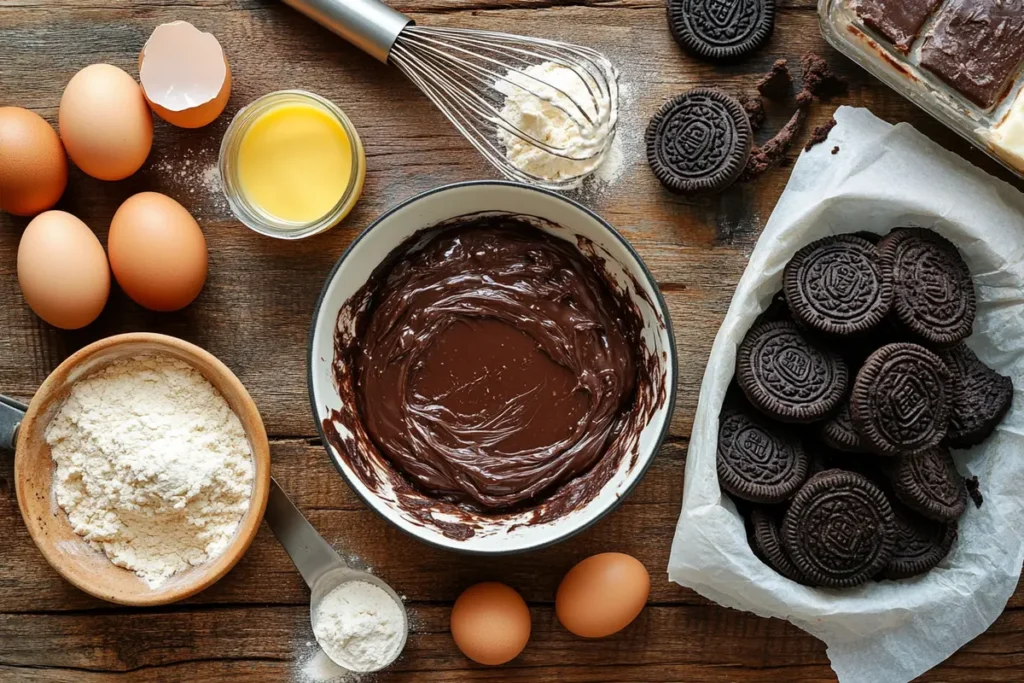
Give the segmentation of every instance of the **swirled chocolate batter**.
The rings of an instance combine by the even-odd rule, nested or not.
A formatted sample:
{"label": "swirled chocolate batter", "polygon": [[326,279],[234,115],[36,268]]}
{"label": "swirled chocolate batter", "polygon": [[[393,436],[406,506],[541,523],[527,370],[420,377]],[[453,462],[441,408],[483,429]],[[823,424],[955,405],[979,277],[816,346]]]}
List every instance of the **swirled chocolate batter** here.
{"label": "swirled chocolate batter", "polygon": [[[605,274],[572,243],[545,234],[524,217],[482,214],[419,233],[394,251],[340,314],[354,316],[355,326],[339,320],[335,365],[339,390],[358,407],[359,424],[352,424],[352,416],[336,413],[323,424],[337,451],[345,454],[368,487],[379,483],[381,469],[368,460],[381,455],[417,493],[410,507],[423,510],[431,499],[480,513],[499,514],[536,507],[544,520],[586,502],[606,483],[636,439],[623,432],[639,433],[658,401],[652,379],[657,366],[640,339],[643,321],[633,301],[608,286]],[[332,421],[354,434],[365,433],[370,443],[344,443]]]}

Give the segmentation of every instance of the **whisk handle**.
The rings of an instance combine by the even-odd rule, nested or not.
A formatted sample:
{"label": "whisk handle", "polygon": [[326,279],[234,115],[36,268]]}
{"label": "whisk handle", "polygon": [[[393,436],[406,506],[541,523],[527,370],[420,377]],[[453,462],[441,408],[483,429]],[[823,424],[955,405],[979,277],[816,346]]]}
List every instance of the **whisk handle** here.
{"label": "whisk handle", "polygon": [[400,33],[412,20],[407,16],[389,7],[379,0],[283,0],[286,4],[299,11],[380,61],[387,63],[392,46]]}

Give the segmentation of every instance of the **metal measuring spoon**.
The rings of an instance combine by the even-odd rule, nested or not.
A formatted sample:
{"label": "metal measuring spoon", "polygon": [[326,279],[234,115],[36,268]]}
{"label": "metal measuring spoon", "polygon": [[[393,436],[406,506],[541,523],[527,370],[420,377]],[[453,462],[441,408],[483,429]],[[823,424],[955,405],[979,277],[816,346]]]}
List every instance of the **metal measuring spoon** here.
{"label": "metal measuring spoon", "polygon": [[315,627],[319,607],[325,597],[340,585],[352,581],[362,581],[379,587],[393,599],[401,612],[403,621],[402,641],[393,658],[376,669],[359,669],[344,661],[333,660],[339,665],[351,671],[366,672],[377,671],[392,663],[403,652],[408,636],[408,618],[403,602],[395,591],[385,582],[371,573],[350,568],[344,561],[320,535],[296,507],[272,477],[270,491],[264,518],[290,557],[311,591],[310,609],[311,615],[311,625]]}

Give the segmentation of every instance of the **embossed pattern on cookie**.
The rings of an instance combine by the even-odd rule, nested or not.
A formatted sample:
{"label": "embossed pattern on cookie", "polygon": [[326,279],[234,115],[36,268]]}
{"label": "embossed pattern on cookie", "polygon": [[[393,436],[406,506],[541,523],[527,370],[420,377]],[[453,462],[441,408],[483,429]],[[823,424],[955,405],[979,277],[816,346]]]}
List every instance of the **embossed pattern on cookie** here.
{"label": "embossed pattern on cookie", "polygon": [[846,393],[848,384],[848,371],[845,363],[839,355],[810,343],[794,323],[782,321],[760,324],[749,331],[738,349],[736,375],[738,384],[752,404],[767,415],[786,422],[805,423],[823,419],[837,408]]}
{"label": "embossed pattern on cookie", "polygon": [[1013,385],[1009,377],[1003,376],[983,363],[970,348],[962,344],[939,355],[950,370],[951,417],[947,435],[947,443],[953,448],[968,448],[983,442],[1003,419],[1011,406],[1013,395]]}
{"label": "embossed pattern on cookie", "polygon": [[720,191],[733,184],[742,172],[750,153],[752,136],[749,120],[741,105],[731,96],[712,88],[695,88],[666,102],[650,121],[646,133],[647,160],[655,175],[666,188],[678,193],[711,193]]}
{"label": "embossed pattern on cookie", "polygon": [[852,422],[849,400],[844,400],[834,415],[823,422],[819,431],[819,436],[824,444],[837,450],[849,453],[862,453],[868,452]]}
{"label": "embossed pattern on cookie", "polygon": [[724,411],[720,417],[717,457],[717,471],[721,488],[742,499],[762,503],[776,503],[789,499],[806,480],[808,472],[808,458],[799,441],[783,429],[740,411]]}
{"label": "embossed pattern on cookie", "polygon": [[784,545],[797,569],[816,585],[839,588],[856,586],[873,577],[887,565],[892,556],[895,531],[893,514],[890,504],[881,489],[861,475],[843,471],[829,471],[813,476],[797,494],[783,518],[782,537]]}
{"label": "embossed pattern on cookie", "polygon": [[854,382],[850,403],[852,421],[864,444],[876,454],[893,456],[903,453],[919,453],[938,445],[946,435],[950,411],[947,387],[949,373],[945,365],[937,355],[916,344],[897,343],[883,346],[868,357]]}
{"label": "embossed pattern on cookie", "polygon": [[808,580],[799,570],[789,557],[782,544],[780,527],[781,523],[780,516],[774,511],[761,508],[756,508],[751,511],[751,522],[753,529],[753,538],[762,560],[772,569],[782,576],[798,583],[807,584]]}
{"label": "embossed pattern on cookie", "polygon": [[900,456],[890,474],[894,492],[898,498],[910,508],[929,518],[941,521],[957,520],[966,508],[967,493],[965,484],[946,447],[936,447],[919,454]]}
{"label": "embossed pattern on cookie", "polygon": [[976,312],[976,296],[970,271],[954,245],[936,233],[922,228],[897,228],[883,238],[878,247],[879,261],[883,274],[893,284],[893,313],[905,329],[926,343],[938,346],[951,346],[963,340],[971,334]]}
{"label": "embossed pattern on cookie", "polygon": [[865,334],[880,324],[888,313],[892,302],[892,286],[889,279],[884,278],[877,262],[875,246],[866,240],[852,235],[840,235],[820,239],[800,249],[786,265],[783,278],[785,296],[795,320],[804,326],[822,333],[843,336]]}
{"label": "embossed pattern on cookie", "polygon": [[668,0],[667,6],[669,27],[674,38],[683,49],[694,56],[711,61],[729,61],[738,59],[756,50],[767,41],[773,31],[775,12],[774,0]]}
{"label": "embossed pattern on cookie", "polygon": [[933,568],[947,556],[957,536],[958,523],[932,520],[919,515],[902,504],[890,501],[893,508],[895,524],[894,549],[892,557],[882,573],[883,578],[895,580],[907,578],[923,574]]}

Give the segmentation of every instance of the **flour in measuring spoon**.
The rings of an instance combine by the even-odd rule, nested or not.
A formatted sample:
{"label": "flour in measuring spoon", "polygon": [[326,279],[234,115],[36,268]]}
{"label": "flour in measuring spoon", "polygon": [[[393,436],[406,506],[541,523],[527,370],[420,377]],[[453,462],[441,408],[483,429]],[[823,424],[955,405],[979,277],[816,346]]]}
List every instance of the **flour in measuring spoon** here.
{"label": "flour in measuring spoon", "polygon": [[117,361],[77,382],[44,433],[56,467],[53,477],[53,493],[76,533],[105,554],[115,565],[134,571],[154,589],[182,570],[210,561],[226,549],[249,505],[254,476],[251,450],[240,420],[223,397],[202,374],[185,362],[161,355],[143,355]]}

